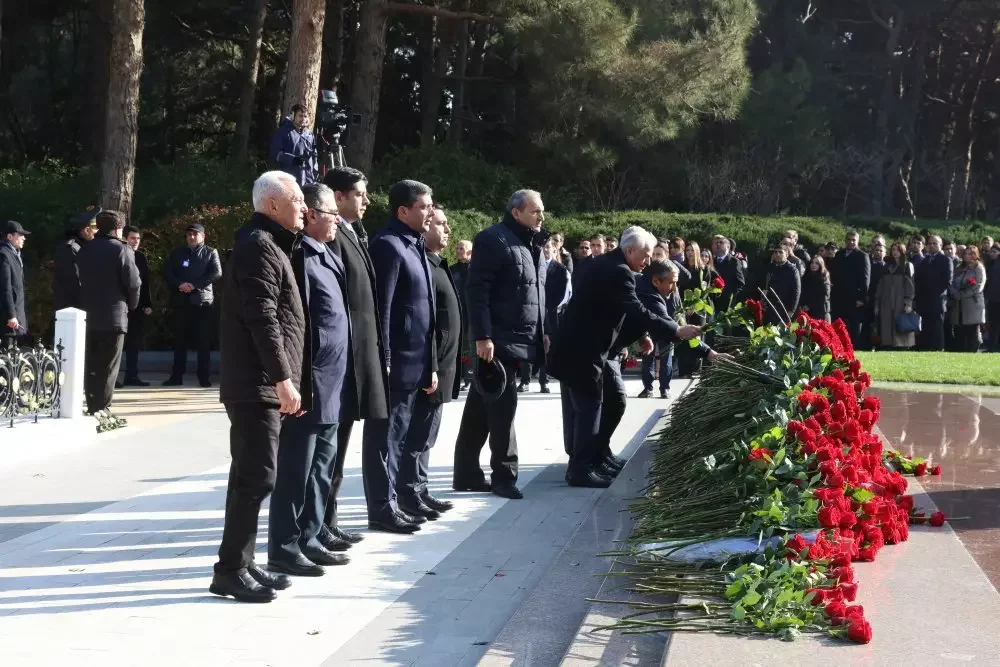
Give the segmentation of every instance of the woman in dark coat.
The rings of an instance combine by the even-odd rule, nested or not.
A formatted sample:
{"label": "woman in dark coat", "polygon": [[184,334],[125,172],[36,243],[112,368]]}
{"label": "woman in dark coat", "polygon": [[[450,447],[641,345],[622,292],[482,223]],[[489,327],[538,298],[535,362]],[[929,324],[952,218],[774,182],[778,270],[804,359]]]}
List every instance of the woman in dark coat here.
{"label": "woman in dark coat", "polygon": [[[695,289],[700,289],[704,292],[718,276],[714,269],[704,263],[699,245],[692,241],[685,246],[683,264],[690,274],[691,278],[682,294],[682,299],[685,292]],[[680,377],[690,377],[701,370],[703,355],[699,355],[697,350],[685,345],[679,345],[674,347],[677,361],[678,373]],[[707,323],[712,317],[692,312],[685,312],[685,323],[699,326]]]}
{"label": "woman in dark coat", "polygon": [[830,321],[830,303],[831,283],[829,273],[821,256],[817,255],[811,259],[808,269],[802,279],[802,292],[800,309],[814,319]]}

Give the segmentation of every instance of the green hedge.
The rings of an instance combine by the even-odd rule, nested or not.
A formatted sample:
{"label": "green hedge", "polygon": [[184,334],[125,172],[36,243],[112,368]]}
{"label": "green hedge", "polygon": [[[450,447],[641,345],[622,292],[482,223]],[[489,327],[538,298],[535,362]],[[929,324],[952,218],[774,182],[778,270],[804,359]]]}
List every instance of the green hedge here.
{"label": "green hedge", "polygon": [[[150,257],[152,299],[158,307],[151,329],[150,346],[163,347],[169,342],[164,308],[168,299],[161,275],[163,260],[172,248],[183,243],[184,228],[193,221],[205,225],[209,244],[219,249],[225,260],[235,230],[250,216],[250,186],[257,172],[252,169],[234,169],[218,161],[181,161],[170,167],[152,166],[138,170],[133,218],[144,229],[144,249]],[[551,212],[545,225],[567,235],[567,245],[574,248],[578,239],[599,233],[617,236],[630,225],[641,225],[658,236],[678,235],[705,243],[719,232],[735,240],[739,249],[752,258],[762,255],[768,242],[786,229],[796,228],[808,249],[831,240],[841,242],[847,228],[860,230],[863,244],[877,231],[892,239],[903,239],[925,228],[961,242],[978,241],[984,234],[1000,238],[1000,226],[996,223],[927,221],[902,221],[897,219],[796,217],[765,217],[725,214],[693,214],[640,211],[605,213],[563,213],[568,205],[557,197],[545,201]],[[95,193],[96,175],[89,170],[69,169],[54,163],[18,171],[0,171],[0,220],[18,219],[34,232],[25,249],[31,331],[41,334],[51,319],[51,256],[64,233],[67,218],[85,208]],[[453,240],[473,239],[476,233],[499,219],[505,201],[518,182],[516,173],[504,168],[485,169],[482,159],[472,156],[450,164],[448,173],[463,173],[468,177],[437,183],[447,175],[438,167],[421,171],[421,164],[441,165],[446,159],[429,160],[422,152],[402,152],[376,169],[385,176],[372,184],[372,201],[364,223],[371,234],[384,224],[388,214],[388,201],[380,186],[405,174],[414,174],[435,189],[435,198],[448,206]]]}

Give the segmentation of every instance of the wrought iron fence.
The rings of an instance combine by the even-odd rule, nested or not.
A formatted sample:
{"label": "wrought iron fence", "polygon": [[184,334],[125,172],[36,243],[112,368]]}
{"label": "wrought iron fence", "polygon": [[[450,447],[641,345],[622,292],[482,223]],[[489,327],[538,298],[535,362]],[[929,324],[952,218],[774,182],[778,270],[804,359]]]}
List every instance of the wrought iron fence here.
{"label": "wrought iron fence", "polygon": [[38,421],[39,417],[59,417],[60,394],[63,381],[63,347],[60,341],[54,349],[47,348],[39,341],[34,347],[21,347],[10,345],[0,351],[0,423],[13,427],[17,422]]}

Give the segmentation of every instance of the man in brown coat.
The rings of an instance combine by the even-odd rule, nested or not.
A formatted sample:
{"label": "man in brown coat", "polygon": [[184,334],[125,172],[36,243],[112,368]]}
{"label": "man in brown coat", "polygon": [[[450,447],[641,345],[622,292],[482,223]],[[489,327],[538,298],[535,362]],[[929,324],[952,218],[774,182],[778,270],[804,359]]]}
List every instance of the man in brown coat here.
{"label": "man in brown coat", "polygon": [[311,406],[303,404],[302,396],[310,397],[309,377],[302,378],[303,359],[309,352],[303,308],[289,255],[300,241],[306,209],[302,192],[293,177],[282,172],[268,172],[259,177],[253,187],[254,216],[236,234],[234,246],[224,274],[224,300],[221,315],[221,373],[220,396],[231,422],[230,443],[232,460],[227,493],[224,529],[210,592],[248,602],[268,602],[276,598],[275,590],[289,587],[289,578],[262,570],[253,559],[261,504],[274,488],[279,437],[282,415],[300,415]]}

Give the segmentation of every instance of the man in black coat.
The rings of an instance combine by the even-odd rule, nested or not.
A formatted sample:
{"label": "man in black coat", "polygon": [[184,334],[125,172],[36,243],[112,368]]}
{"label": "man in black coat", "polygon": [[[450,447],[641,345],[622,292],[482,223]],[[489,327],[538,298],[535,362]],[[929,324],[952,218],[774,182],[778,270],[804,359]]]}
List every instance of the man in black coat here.
{"label": "man in black coat", "polygon": [[436,311],[434,332],[438,372],[438,387],[433,393],[417,392],[409,429],[400,460],[400,474],[396,485],[399,506],[409,513],[435,519],[443,512],[452,508],[452,502],[433,497],[428,490],[430,452],[437,440],[444,403],[458,398],[462,380],[460,370],[464,338],[464,312],[457,286],[448,263],[440,254],[448,245],[450,230],[445,212],[436,206],[426,236],[426,245],[431,271]]}
{"label": "man in black coat", "polygon": [[[502,220],[476,235],[466,291],[470,331],[475,343],[477,356],[489,364],[495,357],[505,368],[507,385],[498,397],[488,402],[473,384],[466,402],[455,448],[453,488],[459,491],[490,491],[508,499],[520,499],[522,495],[516,484],[518,469],[517,443],[514,425],[517,403],[516,380],[520,364],[537,362],[549,347],[544,325],[545,301],[545,274],[542,268],[542,247],[549,233],[542,229],[544,207],[540,193],[521,189],[512,195]],[[480,452],[488,437],[491,451],[491,480],[488,485],[479,464]]]}
{"label": "man in black coat", "polygon": [[838,251],[829,270],[831,274],[831,310],[832,319],[843,319],[848,328],[852,342],[856,349],[861,349],[861,333],[868,301],[871,272],[870,257],[858,247],[859,234],[855,231],[849,231],[845,236],[845,247]]}
{"label": "man in black coat", "polygon": [[183,376],[186,368],[188,341],[193,339],[197,352],[197,373],[200,385],[205,388],[211,386],[210,375],[210,350],[212,334],[214,293],[212,284],[222,277],[221,263],[217,250],[205,245],[205,228],[195,222],[186,228],[186,244],[173,250],[164,262],[164,277],[170,289],[171,320],[174,325],[174,352],[171,376],[164,382],[163,386],[179,386],[183,384]]}
{"label": "man in black coat", "polygon": [[80,308],[80,281],[76,258],[82,246],[94,238],[97,232],[96,217],[101,210],[96,209],[72,218],[67,234],[68,238],[56,248],[53,259],[53,310],[57,311],[69,307]]}
{"label": "man in black coat", "polygon": [[771,262],[759,270],[756,280],[749,284],[742,294],[737,297],[737,302],[750,298],[759,299],[764,309],[764,319],[766,324],[785,324],[794,317],[799,305],[801,294],[801,277],[797,268],[787,260],[786,250],[782,245],[778,244],[771,247]]}
{"label": "man in black coat", "polygon": [[23,262],[21,255],[26,236],[30,234],[21,224],[15,221],[8,221],[5,226],[4,240],[0,240],[0,347],[6,348],[9,344],[17,344],[28,332],[24,286]]}
{"label": "man in black coat", "polygon": [[721,293],[715,297],[715,308],[719,313],[727,310],[737,302],[736,298],[744,289],[746,285],[746,275],[742,262],[732,254],[729,239],[722,235],[715,235],[712,241],[712,247],[715,270],[726,284]]}
{"label": "man in black coat", "polygon": [[87,312],[86,329],[85,375],[84,385],[88,409],[91,414],[107,409],[111,403],[120,365],[125,334],[128,329],[128,313],[138,307],[141,283],[133,252],[121,238],[125,222],[124,215],[115,211],[103,211],[97,216],[98,232],[94,239],[82,247],[76,259],[81,282],[81,308]]}
{"label": "man in black coat", "polygon": [[303,386],[312,390],[312,396],[303,399],[313,407],[304,414],[286,416],[281,425],[275,485],[269,508],[268,569],[292,575],[317,576],[324,574],[323,565],[345,565],[350,559],[346,554],[336,553],[325,544],[321,534],[337,452],[337,432],[344,404],[354,396],[353,376],[347,373],[351,341],[350,320],[346,302],[346,282],[343,264],[328,245],[335,237],[338,224],[333,191],[323,184],[311,184],[302,189],[308,211],[304,236],[292,255],[292,265],[302,301],[305,329],[302,375],[312,380]]}
{"label": "man in black coat", "polygon": [[950,259],[941,252],[941,238],[935,234],[927,238],[927,253],[919,265],[915,267],[915,309],[921,317],[921,330],[918,336],[917,345],[920,350],[939,351],[944,349],[944,327],[948,290],[952,282],[954,266]]}
{"label": "man in black coat", "polygon": [[[557,331],[559,320],[565,310],[572,295],[572,287],[571,274],[567,268],[556,259],[558,252],[558,244],[552,236],[545,244],[543,251],[545,259],[545,290],[546,316],[545,327],[547,331]],[[538,362],[538,376],[541,393],[550,393],[547,368],[544,357]]]}
{"label": "man in black coat", "polygon": [[306,209],[303,195],[294,177],[282,172],[272,171],[262,174],[253,185],[254,216],[237,232],[223,279],[225,294],[221,316],[221,368],[220,397],[231,423],[230,434],[231,467],[229,475],[223,534],[210,592],[248,602],[269,602],[276,598],[275,590],[289,587],[289,577],[272,574],[255,564],[254,553],[261,504],[274,489],[282,416],[305,414],[312,408],[311,375],[302,376],[303,367],[311,367],[302,300],[289,256],[299,241]]}
{"label": "man in black coat", "polygon": [[[463,313],[467,310],[465,287],[468,277],[468,268],[471,260],[473,247],[472,242],[468,240],[461,240],[455,245],[456,263],[450,266],[449,269],[459,296]],[[462,362],[461,375],[461,389],[465,390],[471,382],[473,366],[474,352],[471,348],[471,339],[467,329],[463,333],[463,347],[461,351]],[[467,328],[467,318],[464,324]]]}
{"label": "man in black coat", "polygon": [[548,360],[550,373],[559,380],[563,409],[564,442],[572,444],[567,480],[571,486],[607,488],[612,480],[601,473],[603,459],[598,440],[600,429],[606,365],[611,351],[626,321],[661,340],[688,339],[699,334],[699,327],[688,325],[679,327],[675,322],[652,313],[641,303],[636,293],[635,273],[649,264],[656,238],[640,227],[629,227],[622,235],[620,248],[595,259],[571,299],[562,320]]}
{"label": "man in black coat", "polygon": [[397,483],[404,487],[417,483],[411,476],[415,470],[399,467],[406,443],[419,428],[412,420],[421,394],[435,393],[438,385],[438,362],[434,337],[436,311],[431,275],[424,239],[433,211],[430,188],[416,181],[404,180],[393,185],[389,190],[390,220],[373,238],[370,246],[382,319],[382,329],[386,334],[386,359],[389,370],[389,415],[387,419],[370,419],[365,421],[362,448],[362,464],[368,520],[370,529],[401,533],[412,533],[431,516],[422,503],[410,504],[397,496]]}
{"label": "man in black coat", "polygon": [[128,313],[128,330],[126,334],[124,343],[125,363],[124,380],[115,385],[117,389],[126,386],[148,387],[149,383],[141,380],[138,374],[138,357],[143,343],[146,318],[152,314],[152,306],[149,277],[148,262],[146,255],[139,251],[141,240],[141,232],[136,226],[127,226],[124,231],[124,239],[127,245],[133,250],[136,266],[138,270],[141,282],[139,301],[138,307]]}
{"label": "man in black coat", "polygon": [[874,309],[876,304],[876,296],[879,283],[887,268],[885,259],[886,251],[885,240],[881,239],[874,242],[870,249],[871,272],[863,326],[860,341],[862,346],[858,349],[870,350],[874,347],[872,326],[875,321]]}
{"label": "man in black coat", "polygon": [[344,480],[344,465],[353,426],[358,421],[370,419],[384,419],[388,417],[388,380],[374,266],[368,251],[368,240],[362,221],[368,203],[366,175],[353,168],[339,167],[326,172],[324,183],[333,190],[340,224],[337,235],[330,246],[344,264],[347,280],[347,300],[352,326],[352,359],[347,370],[354,378],[357,395],[344,406],[337,434],[338,448],[322,536],[328,548],[337,543],[358,543],[364,538],[360,533],[339,528],[337,496]]}

